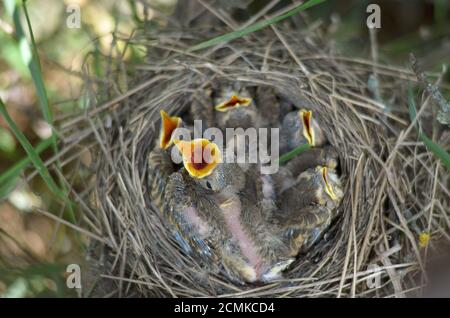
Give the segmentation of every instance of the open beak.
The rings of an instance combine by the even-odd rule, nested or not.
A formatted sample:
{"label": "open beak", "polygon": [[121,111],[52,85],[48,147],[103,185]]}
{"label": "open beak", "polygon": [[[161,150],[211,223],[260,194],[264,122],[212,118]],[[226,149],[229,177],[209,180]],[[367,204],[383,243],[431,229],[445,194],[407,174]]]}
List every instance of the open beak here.
{"label": "open beak", "polygon": [[163,110],[160,111],[161,119],[161,126],[159,144],[160,142],[160,147],[165,150],[166,149],[170,147],[173,143],[172,136],[173,133],[176,128],[180,127],[182,120],[180,117],[176,117],[176,116],[171,117]]}
{"label": "open beak", "polygon": [[311,146],[315,146],[315,135],[314,130],[312,125],[313,125],[312,111],[309,111],[303,109],[299,111],[299,115],[302,123],[303,125],[303,134],[306,139]]}
{"label": "open beak", "polygon": [[240,97],[235,94],[233,94],[229,99],[220,104],[216,106],[215,105],[215,110],[222,112],[225,112],[229,110],[234,109],[241,107],[249,106],[251,104],[252,100],[251,98],[244,98]]}
{"label": "open beak", "polygon": [[182,154],[184,167],[193,178],[203,178],[211,174],[216,166],[222,161],[221,152],[216,144],[206,139],[200,138],[191,141],[173,140],[176,146]]}
{"label": "open beak", "polygon": [[325,186],[325,192],[330,196],[332,200],[337,201],[338,199],[338,198],[334,192],[332,186],[329,182],[328,177],[328,168],[326,167],[321,167],[319,168],[323,178]]}

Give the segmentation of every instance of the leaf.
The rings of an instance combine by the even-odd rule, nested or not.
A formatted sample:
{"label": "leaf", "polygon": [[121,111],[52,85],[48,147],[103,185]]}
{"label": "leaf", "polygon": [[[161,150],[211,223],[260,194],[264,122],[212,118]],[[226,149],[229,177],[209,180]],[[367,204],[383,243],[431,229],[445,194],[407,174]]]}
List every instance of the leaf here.
{"label": "leaf", "polygon": [[[419,139],[423,142],[429,151],[430,151],[443,162],[443,163],[450,171],[450,154],[447,152],[437,144],[430,139],[425,133],[423,133],[420,127],[419,121],[417,121],[416,128],[418,132]],[[417,114],[417,110],[414,98],[412,89],[411,84],[409,84],[408,91],[408,104],[409,114],[412,122],[416,121]]]}
{"label": "leaf", "polygon": [[227,42],[244,36],[262,29],[273,24],[277,23],[301,12],[309,8],[317,5],[328,0],[310,0],[306,2],[295,7],[284,14],[275,17],[264,21],[259,22],[242,29],[238,30],[225,34],[195,45],[187,50],[189,52],[200,50],[223,42]]}

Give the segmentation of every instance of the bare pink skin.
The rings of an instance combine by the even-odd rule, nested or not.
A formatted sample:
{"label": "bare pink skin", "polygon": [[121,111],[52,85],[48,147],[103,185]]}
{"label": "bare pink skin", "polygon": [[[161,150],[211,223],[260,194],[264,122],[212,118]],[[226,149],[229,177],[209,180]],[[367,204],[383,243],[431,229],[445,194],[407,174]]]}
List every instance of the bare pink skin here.
{"label": "bare pink skin", "polygon": [[[219,204],[229,232],[238,244],[242,254],[248,261],[250,266],[254,269],[259,279],[263,273],[265,266],[264,261],[262,260],[254,243],[243,227],[240,220],[240,216],[242,208],[239,198],[235,194],[231,194],[218,194],[216,198]],[[184,214],[187,222],[193,226],[198,234],[205,237],[210,231],[210,226],[200,217],[196,207],[189,207],[184,210]]]}
{"label": "bare pink skin", "polygon": [[259,277],[262,273],[264,263],[259,254],[256,246],[244,229],[240,221],[240,215],[242,208],[239,198],[235,195],[231,194],[232,195],[220,195],[220,198],[223,203],[220,205],[227,227],[233,238],[237,241],[242,254],[249,262],[250,266],[252,266]]}
{"label": "bare pink skin", "polygon": [[185,209],[184,214],[189,224],[190,224],[195,227],[197,231],[200,235],[204,236],[208,233],[210,229],[208,224],[200,217],[196,208],[192,207],[187,207],[189,208]]}

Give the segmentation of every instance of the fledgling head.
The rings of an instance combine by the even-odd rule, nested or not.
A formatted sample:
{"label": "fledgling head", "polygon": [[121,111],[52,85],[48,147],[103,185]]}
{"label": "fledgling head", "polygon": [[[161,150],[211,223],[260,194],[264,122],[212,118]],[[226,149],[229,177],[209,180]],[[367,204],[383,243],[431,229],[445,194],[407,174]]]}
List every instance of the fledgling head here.
{"label": "fledgling head", "polygon": [[182,154],[184,167],[194,181],[205,189],[215,192],[219,192],[228,186],[232,186],[241,189],[245,182],[244,174],[237,164],[227,163],[223,162],[221,151],[216,144],[206,139],[195,139],[191,141],[183,141],[175,140],[175,144]]}
{"label": "fledgling head", "polygon": [[175,145],[182,154],[183,164],[190,176],[197,179],[201,179],[210,175],[220,162],[222,162],[222,155],[220,150],[216,144],[204,138],[200,138],[190,141],[178,140],[174,140]]}
{"label": "fledgling head", "polygon": [[169,116],[164,110],[160,110],[161,121],[161,125],[159,139],[159,144],[160,148],[166,150],[173,145],[173,136],[174,130],[182,126],[182,118],[175,116]]}
{"label": "fledgling head", "polygon": [[229,86],[223,86],[214,99],[215,106],[215,110],[223,113],[248,107],[253,105],[253,100],[251,95],[249,91],[244,87],[236,86],[238,85],[233,86],[227,85]]}
{"label": "fledgling head", "polygon": [[307,143],[313,147],[317,146],[319,147],[323,145],[326,141],[322,130],[318,123],[314,118],[311,110],[302,109],[302,110],[288,113],[284,118],[281,126],[280,137],[283,152],[288,152],[306,143]]}
{"label": "fledgling head", "polygon": [[335,171],[323,166],[317,166],[316,168],[307,170],[300,174],[297,180],[297,188],[300,190],[298,195],[308,196],[312,196],[312,201],[320,205],[335,206],[340,202],[343,196],[342,188],[339,176],[337,175]]}
{"label": "fledgling head", "polygon": [[215,167],[212,173],[208,176],[204,178],[197,180],[197,183],[201,185],[204,189],[210,190],[214,192],[219,192],[223,190],[228,187],[232,187],[233,191],[241,190],[245,184],[245,178],[244,174],[240,169],[238,165],[233,163],[221,163]]}
{"label": "fledgling head", "polygon": [[235,90],[229,87],[222,90],[214,100],[215,103],[216,117],[219,127],[223,129],[228,128],[240,128],[259,127],[262,119],[256,108],[252,97],[248,90],[244,88]]}

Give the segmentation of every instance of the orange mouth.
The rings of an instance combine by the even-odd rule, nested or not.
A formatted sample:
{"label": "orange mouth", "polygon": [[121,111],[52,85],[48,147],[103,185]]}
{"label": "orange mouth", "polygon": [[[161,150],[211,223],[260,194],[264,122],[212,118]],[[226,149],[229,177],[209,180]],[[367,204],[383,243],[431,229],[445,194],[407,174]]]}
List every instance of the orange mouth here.
{"label": "orange mouth", "polygon": [[182,122],[181,118],[175,116],[171,117],[163,110],[160,111],[161,119],[161,124],[160,137],[159,141],[161,149],[166,149],[170,147],[173,143],[172,136],[174,130],[180,126]]}
{"label": "orange mouth", "polygon": [[312,111],[308,111],[303,109],[299,111],[299,115],[303,125],[303,134],[306,139],[311,146],[315,146],[315,136],[314,131],[312,127]]}
{"label": "orange mouth", "polygon": [[222,103],[214,107],[218,111],[223,112],[241,107],[249,106],[251,104],[252,100],[251,98],[243,98],[236,96],[238,95],[233,94],[229,99]]}
{"label": "orange mouth", "polygon": [[338,199],[335,193],[334,192],[332,187],[328,180],[328,168],[326,167],[320,167],[320,172],[321,170],[322,175],[325,185],[325,191],[331,198],[331,199],[335,201],[338,200]]}
{"label": "orange mouth", "polygon": [[180,151],[182,155],[184,167],[193,178],[203,178],[211,174],[216,166],[222,161],[221,152],[216,144],[206,139],[199,138],[191,141],[174,140],[175,145]]}

